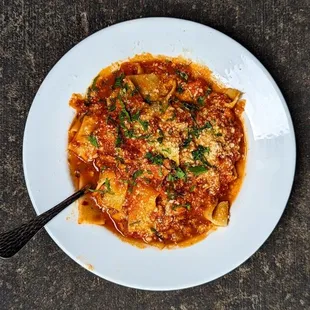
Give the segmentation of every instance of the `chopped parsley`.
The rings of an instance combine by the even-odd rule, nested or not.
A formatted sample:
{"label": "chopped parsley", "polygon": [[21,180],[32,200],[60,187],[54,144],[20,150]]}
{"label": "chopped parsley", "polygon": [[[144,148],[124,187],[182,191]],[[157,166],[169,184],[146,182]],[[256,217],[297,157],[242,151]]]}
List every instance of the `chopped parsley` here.
{"label": "chopped parsley", "polygon": [[132,177],[134,181],[135,180],[144,173],[143,170],[142,170],[138,169],[140,170],[136,170],[133,175]]}
{"label": "chopped parsley", "polygon": [[186,174],[179,166],[176,170],[176,176],[177,178],[182,179],[186,178]]}
{"label": "chopped parsley", "polygon": [[188,81],[188,74],[182,71],[178,70],[176,70],[176,74],[182,79],[185,81]]}
{"label": "chopped parsley", "polygon": [[168,120],[167,118],[167,121],[174,121],[176,118],[176,112],[174,109],[173,113],[172,118],[171,116]]}
{"label": "chopped parsley", "polygon": [[137,111],[136,113],[132,115],[131,120],[134,121],[138,121],[141,125],[142,126],[144,131],[147,131],[149,126],[149,122],[148,121],[144,121],[140,119],[140,111]]}
{"label": "chopped parsley", "polygon": [[162,144],[164,137],[162,136],[158,138],[157,137],[157,141],[161,144]]}
{"label": "chopped parsley", "polygon": [[200,129],[200,130],[207,129],[205,128],[210,129],[212,128],[212,124],[208,121],[204,124],[206,125],[203,125]]}
{"label": "chopped parsley", "polygon": [[208,88],[205,93],[205,95],[208,97],[212,92],[212,90],[209,86]]}
{"label": "chopped parsley", "polygon": [[191,191],[189,192],[193,192],[195,190],[196,186],[194,185],[192,185],[189,190]]}
{"label": "chopped parsley", "polygon": [[107,178],[106,177],[104,184],[105,185],[107,189],[107,193],[112,194],[114,194],[114,191],[113,193],[111,189],[110,180]]}
{"label": "chopped parsley", "polygon": [[169,190],[165,193],[167,194],[167,198],[170,200],[174,200],[177,196],[176,192],[174,191]]}
{"label": "chopped parsley", "polygon": [[176,210],[178,208],[186,208],[188,210],[192,209],[191,208],[190,202],[189,204],[188,202],[183,205],[176,205],[172,206],[172,210]]}
{"label": "chopped parsley", "polygon": [[131,117],[128,111],[127,110],[126,106],[120,95],[118,97],[120,104],[121,105],[123,114],[127,117],[129,121],[131,121]]}
{"label": "chopped parsley", "polygon": [[210,129],[212,128],[212,124],[208,121],[201,127],[199,127],[195,126],[188,130],[188,135],[186,139],[184,141],[182,145],[182,148],[187,148],[192,140],[195,138],[198,138],[201,133],[204,129]]}
{"label": "chopped parsley", "polygon": [[115,78],[114,87],[113,85],[114,89],[117,88],[121,88],[123,84],[123,80],[125,76],[124,73],[122,73],[117,77]]}
{"label": "chopped parsley", "polygon": [[185,179],[186,177],[186,173],[179,167],[178,166],[175,170],[167,175],[167,181],[169,182],[173,182],[177,180],[178,179]]}
{"label": "chopped parsley", "polygon": [[97,84],[96,86],[97,82],[97,81],[99,77],[99,75],[97,75],[94,79],[90,88],[92,91],[97,91],[98,89]]}
{"label": "chopped parsley", "polygon": [[108,111],[111,112],[113,112],[116,108],[116,102],[115,98],[111,98],[111,103],[108,107]]}
{"label": "chopped parsley", "polygon": [[132,178],[132,179],[127,181],[128,185],[128,191],[131,192],[133,191],[133,187],[137,185],[136,181],[138,177],[142,175],[144,173],[143,170],[139,170],[141,169],[137,170],[133,173]]}
{"label": "chopped parsley", "polygon": [[178,85],[176,89],[177,92],[179,93],[183,93],[184,91],[184,90],[181,85]]}
{"label": "chopped parsley", "polygon": [[140,223],[142,221],[139,220],[129,223],[129,226],[132,226]]}
{"label": "chopped parsley", "polygon": [[147,131],[149,126],[149,122],[147,121],[139,120],[139,122],[143,128],[144,131]]}
{"label": "chopped parsley", "polygon": [[91,86],[89,86],[87,93],[87,101],[85,103],[86,106],[89,106],[91,102],[91,92],[94,91],[98,91],[97,82],[97,81],[99,77],[99,75],[97,75],[93,80]]}
{"label": "chopped parsley", "polygon": [[115,144],[116,147],[120,147],[123,143],[123,139],[120,127],[118,127],[117,130],[117,135],[116,139]]}
{"label": "chopped parsley", "polygon": [[118,155],[116,155],[115,158],[115,160],[123,164],[125,163],[124,159]]}
{"label": "chopped parsley", "polygon": [[114,193],[111,188],[110,181],[107,177],[101,186],[105,186],[106,189],[102,190],[103,189],[89,189],[90,192],[98,192],[102,194],[100,195],[103,195],[107,193],[110,194],[114,195]]}
{"label": "chopped parsley", "polygon": [[188,147],[190,143],[193,139],[192,135],[189,133],[188,136],[184,141],[182,145],[182,148],[187,148]]}
{"label": "chopped parsley", "polygon": [[197,176],[204,173],[208,171],[208,168],[206,166],[202,165],[200,166],[192,166],[188,168],[189,171],[193,173],[193,174]]}
{"label": "chopped parsley", "polygon": [[134,132],[134,130],[133,129],[129,129],[125,128],[128,130],[124,130],[124,133],[125,137],[130,138],[134,138],[135,137]]}
{"label": "chopped parsley", "polygon": [[99,146],[96,136],[92,135],[89,135],[88,138],[88,140],[94,147],[99,148]]}
{"label": "chopped parsley", "polygon": [[155,154],[150,152],[147,152],[145,156],[145,158],[146,158],[152,163],[158,165],[162,165],[164,160],[165,159],[163,155],[159,154]]}
{"label": "chopped parsley", "polygon": [[163,238],[155,228],[151,227],[150,229],[156,236],[157,237],[160,239],[164,239]]}
{"label": "chopped parsley", "polygon": [[131,96],[133,96],[139,93],[137,88],[134,88],[131,92]]}
{"label": "chopped parsley", "polygon": [[202,161],[204,164],[205,160],[205,153],[209,154],[210,153],[210,149],[209,147],[205,147],[201,145],[199,145],[196,150],[195,150],[191,152],[192,154],[193,159],[196,160]]}
{"label": "chopped parsley", "polygon": [[88,189],[89,192],[97,192],[102,194],[103,195],[107,192],[105,190],[95,189]]}
{"label": "chopped parsley", "polygon": [[198,97],[197,101],[198,105],[202,106],[202,104],[203,106],[205,102],[205,98],[201,96],[199,97]]}
{"label": "chopped parsley", "polygon": [[151,95],[147,95],[144,100],[145,100],[146,103],[150,105],[152,102],[150,96]]}
{"label": "chopped parsley", "polygon": [[182,102],[181,105],[182,107],[190,111],[197,111],[198,109],[198,107],[194,104],[193,104],[186,102]]}
{"label": "chopped parsley", "polygon": [[169,148],[162,148],[162,151],[166,153],[171,154],[171,149]]}
{"label": "chopped parsley", "polygon": [[140,111],[137,111],[134,115],[133,113],[131,120],[132,118],[132,121],[136,121],[139,120],[140,116]]}
{"label": "chopped parsley", "polygon": [[120,126],[123,130],[124,132],[124,136],[128,138],[132,138],[136,135],[134,135],[134,130],[132,129],[128,129],[125,124],[126,117],[128,120],[128,113],[127,115],[126,110],[122,110],[120,114],[119,113]]}

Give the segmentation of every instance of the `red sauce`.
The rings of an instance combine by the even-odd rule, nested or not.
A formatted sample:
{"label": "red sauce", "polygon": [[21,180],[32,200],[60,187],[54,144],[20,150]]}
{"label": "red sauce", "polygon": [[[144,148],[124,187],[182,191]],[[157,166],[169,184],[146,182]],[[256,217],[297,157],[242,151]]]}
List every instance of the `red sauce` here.
{"label": "red sauce", "polygon": [[[69,132],[69,164],[72,178],[77,189],[90,183],[96,190],[87,194],[81,199],[79,208],[80,214],[78,221],[103,225],[125,240],[135,244],[144,243],[160,246],[179,245],[188,245],[201,239],[218,225],[215,215],[218,203],[226,201],[231,205],[241,186],[244,173],[246,147],[242,122],[240,118],[244,104],[239,102],[233,107],[229,107],[233,99],[228,96],[225,90],[211,80],[208,74],[202,74],[203,69],[196,73],[197,65],[193,66],[175,59],[167,60],[161,58],[139,59],[120,64],[119,70],[104,69],[94,80],[85,97],[74,95],[69,103],[78,112]],[[148,195],[154,195],[153,208],[147,212],[149,202],[141,209],[141,201]],[[123,192],[124,198],[120,207],[112,207],[106,199],[121,199]],[[148,89],[148,82],[154,89]],[[141,191],[147,193],[139,197]],[[215,210],[208,215],[210,208]]]}

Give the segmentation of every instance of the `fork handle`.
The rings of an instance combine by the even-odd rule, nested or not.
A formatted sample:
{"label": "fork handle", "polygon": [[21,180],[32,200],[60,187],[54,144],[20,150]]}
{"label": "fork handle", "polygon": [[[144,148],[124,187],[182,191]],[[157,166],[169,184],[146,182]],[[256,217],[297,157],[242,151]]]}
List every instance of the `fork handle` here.
{"label": "fork handle", "polygon": [[16,254],[32,237],[52,219],[63,210],[83,195],[89,187],[87,186],[76,192],[72,195],[54,207],[45,212],[33,219],[10,231],[0,234],[0,258],[9,258]]}

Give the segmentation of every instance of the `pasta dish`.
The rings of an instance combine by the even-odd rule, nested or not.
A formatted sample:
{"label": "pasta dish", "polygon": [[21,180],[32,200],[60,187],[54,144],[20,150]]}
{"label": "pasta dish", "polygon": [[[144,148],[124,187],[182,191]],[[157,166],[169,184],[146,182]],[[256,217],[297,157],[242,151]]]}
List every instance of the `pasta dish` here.
{"label": "pasta dish", "polygon": [[92,184],[91,190],[79,200],[79,223],[87,223],[103,225],[125,240],[135,244],[149,244],[162,247],[177,245],[188,245],[200,240],[217,227],[228,225],[231,205],[241,186],[246,156],[245,136],[241,118],[244,106],[240,91],[220,85],[211,78],[211,72],[205,67],[180,58],[173,58],[143,54],[124,62],[114,64],[104,69],[94,78],[85,95],[73,94],[69,105],[76,110],[76,115],[69,130],[68,158],[71,175],[76,188],[81,188],[87,184]]}

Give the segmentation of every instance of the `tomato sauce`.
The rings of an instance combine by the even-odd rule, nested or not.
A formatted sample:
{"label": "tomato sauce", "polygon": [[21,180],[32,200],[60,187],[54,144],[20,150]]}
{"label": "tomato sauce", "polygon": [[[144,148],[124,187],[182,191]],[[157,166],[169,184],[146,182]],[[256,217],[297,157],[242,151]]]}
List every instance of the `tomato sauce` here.
{"label": "tomato sauce", "polygon": [[73,94],[70,103],[77,113],[69,130],[68,158],[71,175],[76,188],[80,188],[87,184],[91,184],[92,190],[79,200],[79,222],[103,225],[124,240],[139,246],[147,244],[163,247],[178,245],[190,245],[202,239],[219,226],[226,226],[229,221],[229,210],[241,187],[245,169],[246,155],[246,142],[241,116],[245,103],[239,100],[241,95],[239,91],[223,87],[212,80],[208,69],[184,60],[147,55],[134,58],[126,62],[102,70],[89,87],[85,96]]}

